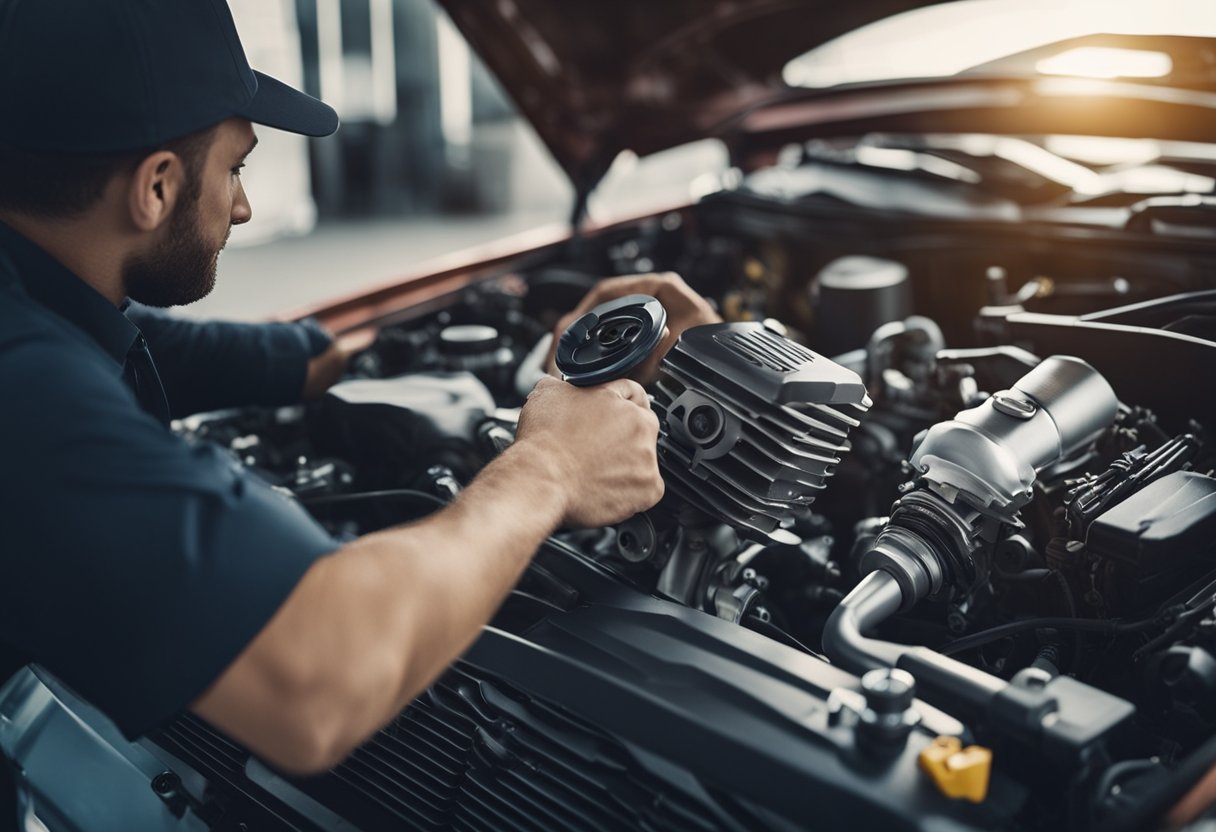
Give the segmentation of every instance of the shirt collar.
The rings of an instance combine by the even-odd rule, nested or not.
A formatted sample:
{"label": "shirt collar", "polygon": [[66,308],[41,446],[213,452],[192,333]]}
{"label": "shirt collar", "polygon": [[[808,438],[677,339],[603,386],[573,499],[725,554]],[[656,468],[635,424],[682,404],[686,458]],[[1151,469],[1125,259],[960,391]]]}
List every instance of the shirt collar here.
{"label": "shirt collar", "polygon": [[7,254],[15,269],[15,276],[30,297],[79,328],[91,337],[120,364],[125,362],[127,354],[140,335],[138,327],[107,299],[46,252],[5,224],[0,221],[0,252]]}

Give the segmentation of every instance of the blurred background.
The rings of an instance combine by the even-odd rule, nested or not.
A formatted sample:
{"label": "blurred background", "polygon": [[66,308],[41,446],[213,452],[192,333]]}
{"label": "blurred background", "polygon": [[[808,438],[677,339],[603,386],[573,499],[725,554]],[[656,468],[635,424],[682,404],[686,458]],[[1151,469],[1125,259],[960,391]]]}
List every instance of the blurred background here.
{"label": "blurred background", "polygon": [[[316,141],[265,128],[243,177],[255,213],[252,222],[235,229],[220,262],[218,287],[209,298],[180,310],[187,315],[254,320],[279,315],[439,266],[437,259],[532,231],[542,240],[567,227],[574,200],[572,184],[435,0],[229,0],[251,64],[323,99],[337,110],[343,123],[336,135]],[[1103,78],[1169,74],[1169,56],[1148,51],[1078,48],[1036,64],[1038,47],[1101,32],[1216,37],[1216,0],[959,0],[917,9],[866,25],[810,50],[786,64],[782,79],[791,87],[819,87],[896,78],[944,76],[978,69]],[[701,191],[699,183],[716,181],[730,164],[724,145],[708,138],[642,158],[623,151],[589,199],[588,214],[594,220],[652,211]],[[1141,165],[1165,152],[1159,141],[1047,136],[1047,149],[1084,163]],[[1210,158],[1210,147],[1189,144],[1184,155]],[[1066,164],[1052,175],[1094,173]],[[1030,68],[1007,64],[1020,55],[1031,61]],[[1164,67],[1142,65],[1147,58],[1165,61]]]}
{"label": "blurred background", "polygon": [[193,316],[259,319],[397,278],[438,257],[546,225],[566,223],[573,199],[570,182],[434,0],[229,0],[251,65],[324,99],[338,111],[343,124],[335,136],[311,140],[263,127],[259,145],[242,175],[255,214],[251,222],[234,230],[220,261],[218,286],[211,296],[179,311]]}

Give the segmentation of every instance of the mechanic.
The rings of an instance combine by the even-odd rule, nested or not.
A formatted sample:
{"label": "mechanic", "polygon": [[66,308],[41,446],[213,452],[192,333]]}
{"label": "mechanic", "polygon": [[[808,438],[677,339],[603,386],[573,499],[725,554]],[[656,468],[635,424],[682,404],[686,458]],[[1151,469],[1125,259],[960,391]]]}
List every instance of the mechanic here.
{"label": "mechanic", "polygon": [[[225,0],[0,0],[0,390],[5,477],[0,478],[0,663],[5,677],[27,661],[39,663],[100,708],[130,737],[142,735],[187,707],[287,773],[327,770],[397,714],[474,640],[546,536],[560,526],[614,523],[656,503],[664,490],[656,462],[657,420],[640,385],[626,379],[583,390],[549,378],[535,388],[521,414],[516,443],[482,471],[453,505],[417,523],[338,544],[302,510],[207,443],[191,445],[167,429],[170,418],[193,411],[246,404],[282,404],[320,393],[341,375],[346,355],[319,330],[296,324],[205,324],[175,320],[152,308],[188,303],[209,292],[228,231],[252,216],[239,171],[256,143],[253,122],[317,137],[335,131],[338,118],[328,106],[249,68]],[[659,292],[677,307],[671,338],[685,324],[683,310],[714,314],[677,277],[645,276],[607,285],[593,300],[635,290]]]}

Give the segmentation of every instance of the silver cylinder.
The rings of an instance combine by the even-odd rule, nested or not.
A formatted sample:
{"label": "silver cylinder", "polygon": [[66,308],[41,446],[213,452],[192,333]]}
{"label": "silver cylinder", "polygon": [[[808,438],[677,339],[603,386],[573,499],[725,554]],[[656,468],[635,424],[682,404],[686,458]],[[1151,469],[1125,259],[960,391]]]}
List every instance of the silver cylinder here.
{"label": "silver cylinder", "polygon": [[[1069,356],[1053,356],[1044,360],[1015,384],[1014,389],[1023,392],[1048,412],[1058,432],[1060,449],[1056,457],[1045,464],[1049,464],[1087,445],[1113,424],[1118,409],[1118,400],[1111,386],[1101,374],[1081,359]],[[1044,465],[1036,465],[1040,470]]]}
{"label": "silver cylinder", "polygon": [[922,474],[931,489],[952,503],[960,498],[978,510],[1007,520],[1029,501],[1036,474],[1087,445],[1113,424],[1119,403],[1111,386],[1095,369],[1080,359],[1055,355],[1043,361],[1008,390],[996,393],[980,406],[958,413],[955,419],[932,426],[919,443],[909,460]]}

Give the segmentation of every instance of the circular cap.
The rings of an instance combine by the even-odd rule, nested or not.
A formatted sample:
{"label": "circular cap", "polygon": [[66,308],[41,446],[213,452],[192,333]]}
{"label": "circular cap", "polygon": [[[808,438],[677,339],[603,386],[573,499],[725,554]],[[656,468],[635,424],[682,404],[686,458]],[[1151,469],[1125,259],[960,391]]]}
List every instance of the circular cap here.
{"label": "circular cap", "polygon": [[839,258],[826,265],[817,277],[821,287],[850,291],[869,291],[897,286],[906,282],[908,278],[908,269],[900,262],[867,256],[853,255]]}
{"label": "circular cap", "polygon": [[911,674],[901,669],[880,668],[868,672],[862,676],[861,685],[868,707],[880,714],[902,713],[910,707],[915,697],[915,682]]}
{"label": "circular cap", "polygon": [[668,314],[656,298],[646,295],[630,295],[598,306],[571,324],[560,337],[556,357],[556,365],[565,380],[577,386],[590,386],[626,376],[650,356],[662,340]]}
{"label": "circular cap", "polygon": [[494,349],[497,345],[499,334],[497,329],[491,326],[475,325],[454,325],[444,328],[438,335],[444,353],[465,355],[482,353]]}

